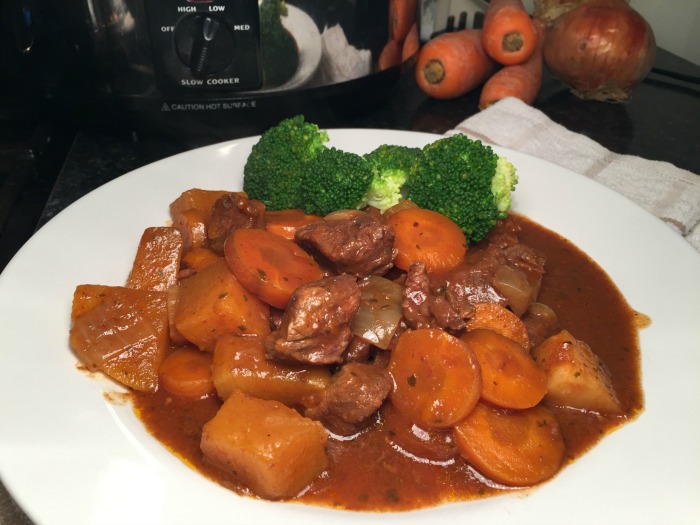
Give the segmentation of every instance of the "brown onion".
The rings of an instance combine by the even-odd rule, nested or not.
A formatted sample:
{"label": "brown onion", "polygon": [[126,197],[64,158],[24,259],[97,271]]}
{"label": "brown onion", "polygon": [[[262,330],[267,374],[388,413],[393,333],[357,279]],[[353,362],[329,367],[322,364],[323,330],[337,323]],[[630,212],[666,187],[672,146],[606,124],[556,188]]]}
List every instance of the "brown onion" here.
{"label": "brown onion", "polygon": [[545,63],[554,76],[570,87],[575,95],[581,98],[608,101],[623,101],[628,99],[632,88],[642,81],[651,70],[655,57],[656,46],[653,32],[647,21],[624,0],[591,0],[558,18],[548,33],[543,50]]}

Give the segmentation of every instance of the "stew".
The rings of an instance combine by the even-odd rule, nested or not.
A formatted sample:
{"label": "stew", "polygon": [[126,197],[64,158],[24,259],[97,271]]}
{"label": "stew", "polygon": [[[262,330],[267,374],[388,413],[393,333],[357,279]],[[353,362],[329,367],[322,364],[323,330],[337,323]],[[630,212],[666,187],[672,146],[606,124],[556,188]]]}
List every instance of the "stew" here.
{"label": "stew", "polygon": [[[332,333],[345,333],[341,357],[324,346],[322,358],[318,347],[301,349],[321,360],[309,366],[286,363],[299,355],[283,354],[290,349],[289,327],[282,318],[287,313],[258,299],[251,290],[272,289],[268,274],[254,269],[269,262],[262,251],[251,256],[260,258],[260,262],[250,266],[251,257],[240,257],[247,273],[247,287],[237,284],[237,299],[220,289],[221,282],[233,278],[221,261],[225,254],[223,245],[212,251],[201,242],[191,246],[194,232],[182,232],[190,245],[181,261],[180,283],[195,278],[207,283],[208,297],[201,297],[193,281],[180,289],[179,294],[164,293],[169,302],[169,346],[162,354],[171,356],[186,348],[192,351],[194,341],[207,358],[222,359],[226,351],[216,348],[228,344],[227,352],[232,355],[242,352],[236,345],[256,346],[258,340],[250,332],[251,325],[266,338],[267,355],[261,342],[253,360],[264,361],[274,352],[286,372],[300,378],[305,390],[289,389],[282,379],[279,384],[265,386],[278,393],[270,395],[281,399],[312,420],[324,422],[328,438],[320,444],[326,455],[318,468],[326,472],[291,496],[287,495],[288,487],[267,487],[257,490],[250,489],[255,484],[235,469],[222,469],[222,462],[213,460],[222,450],[204,452],[208,423],[215,419],[225,401],[221,398],[225,381],[226,396],[237,397],[241,386],[260,388],[237,378],[214,378],[220,392],[202,385],[199,375],[196,383],[181,383],[181,389],[163,387],[134,389],[132,395],[135,411],[150,433],[189,466],[214,481],[240,494],[271,499],[292,499],[309,504],[361,511],[403,511],[437,505],[445,502],[471,500],[538,483],[540,478],[531,480],[490,468],[488,456],[511,439],[521,439],[521,431],[504,434],[491,442],[470,437],[476,425],[484,425],[493,412],[521,416],[532,409],[534,428],[558,424],[557,437],[549,452],[557,470],[584,453],[616,428],[635,419],[643,409],[644,403],[640,373],[640,357],[637,332],[648,320],[629,306],[615,285],[598,265],[566,239],[524,217],[513,215],[509,220],[516,224],[518,241],[543,258],[544,274],[538,277],[537,262],[521,254],[519,260],[527,260],[534,270],[512,273],[512,267],[495,269],[488,275],[497,279],[505,296],[509,286],[519,287],[526,276],[525,288],[534,290],[532,297],[522,308],[513,294],[511,304],[498,298],[507,308],[485,306],[470,310],[472,341],[459,342],[465,328],[455,316],[455,301],[448,313],[438,308],[443,302],[435,300],[433,312],[428,314],[418,303],[399,312],[402,326],[391,342],[377,343],[343,332],[348,323],[326,318],[328,324],[339,323]],[[515,351],[522,346],[522,337],[532,341],[532,362],[539,365],[529,372],[536,389],[542,389],[542,372],[551,360],[551,354],[537,354],[534,347],[543,348],[557,330],[553,329],[538,335],[536,323],[523,335],[521,320],[532,315],[547,319],[552,313],[559,328],[566,329],[564,347],[578,342],[591,348],[599,360],[593,365],[606,368],[613,409],[589,409],[573,408],[541,396],[546,392],[514,396],[525,408],[505,408],[480,399],[460,399],[455,410],[465,410],[474,416],[468,425],[463,414],[456,412],[457,423],[446,425],[443,413],[416,426],[410,410],[401,410],[401,402],[391,400],[392,394],[397,396],[398,356],[393,355],[401,332],[419,332],[426,338],[431,330],[447,331],[459,341],[450,340],[447,345],[489,344],[507,336]],[[359,266],[340,259],[331,261],[323,250],[328,246],[325,230],[307,231],[307,238],[326,240],[313,243],[296,238],[317,263],[302,255],[309,297],[298,297],[296,305],[300,309],[331,289],[337,294],[346,293],[345,282],[334,282],[318,287],[319,276],[348,275],[360,267],[369,275],[378,268],[390,284],[400,283],[404,290],[414,285],[417,291],[425,275],[418,266],[408,270],[387,269],[386,253],[375,253]],[[368,388],[378,408],[357,424],[349,416],[335,420],[318,399],[333,381],[340,382],[340,371],[351,362],[359,364],[342,379],[351,382],[366,372],[373,374],[376,369],[395,371],[388,384],[381,372]],[[88,298],[91,289],[84,289],[74,297],[74,325],[70,332],[72,345],[82,359],[81,345],[86,334],[80,331],[80,314],[104,302],[107,294],[103,289]],[[432,290],[441,300],[449,296],[450,287],[459,281],[459,270],[453,268],[434,278],[442,284]],[[482,375],[477,379],[463,374],[458,377],[465,389],[481,387]],[[240,321],[233,327],[221,325],[222,312],[233,311]],[[487,240],[469,248],[466,258],[488,251]],[[261,228],[260,211],[255,210],[245,228]],[[196,321],[176,322],[172,309],[180,315],[189,308],[188,318]],[[485,259],[473,260],[473,265],[488,273]],[[302,226],[325,223],[319,218],[302,221]],[[409,385],[424,377],[417,372],[406,379]],[[514,450],[524,450],[529,445],[525,441],[511,445]],[[281,293],[276,286],[273,303],[279,306]],[[347,305],[354,296],[348,292],[339,303]],[[168,235],[167,252],[172,253],[173,238]],[[432,365],[432,373],[442,373],[445,367]],[[175,221],[183,229],[188,222],[181,218]],[[502,328],[502,334],[488,328],[495,324]],[[202,218],[194,227],[201,229],[207,221]],[[291,242],[290,228],[284,227],[286,239]],[[315,449],[304,452],[316,461]],[[197,391],[198,395],[177,395],[181,392]],[[488,337],[478,339],[479,331],[488,332]],[[278,281],[281,285],[289,280],[283,274]],[[548,472],[539,476],[547,480],[554,472]],[[376,262],[372,268],[366,269],[367,260]],[[366,287],[361,293],[379,293]],[[196,209],[196,203],[187,208],[189,214]],[[475,301],[472,295],[471,303],[482,304],[489,301]],[[254,250],[251,239],[245,249]],[[283,253],[287,248],[281,246],[275,253]],[[202,370],[202,361],[197,359],[198,371]],[[199,262],[187,265],[188,257]],[[446,376],[444,387],[453,380]],[[90,368],[101,368],[97,361]],[[273,376],[278,369],[272,369],[268,375]],[[347,359],[350,354],[363,357]],[[285,269],[294,274],[294,266]],[[387,282],[379,284],[390,290]],[[405,327],[406,319],[410,320],[411,326]],[[155,234],[149,231],[151,243]],[[185,380],[176,376],[171,381]],[[280,229],[276,217],[274,227]],[[415,393],[408,387],[409,397]],[[207,257],[198,256],[203,250]]]}

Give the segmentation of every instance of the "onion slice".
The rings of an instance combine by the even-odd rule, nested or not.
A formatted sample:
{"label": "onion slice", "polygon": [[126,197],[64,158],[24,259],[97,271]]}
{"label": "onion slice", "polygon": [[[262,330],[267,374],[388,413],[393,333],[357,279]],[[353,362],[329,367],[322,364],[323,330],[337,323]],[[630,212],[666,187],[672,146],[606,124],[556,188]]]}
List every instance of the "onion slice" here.
{"label": "onion slice", "polygon": [[358,283],[361,291],[360,305],[351,323],[351,331],[357,336],[381,349],[388,349],[401,320],[403,313],[402,309],[403,291],[401,285],[385,278],[377,276],[370,276]]}

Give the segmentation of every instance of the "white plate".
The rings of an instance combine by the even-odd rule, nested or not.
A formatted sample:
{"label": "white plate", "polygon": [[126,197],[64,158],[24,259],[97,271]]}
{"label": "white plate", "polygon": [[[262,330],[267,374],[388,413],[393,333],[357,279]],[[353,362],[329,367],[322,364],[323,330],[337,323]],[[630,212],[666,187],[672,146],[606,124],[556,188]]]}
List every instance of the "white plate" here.
{"label": "white plate", "polygon": [[[240,189],[242,168],[255,138],[207,147],[169,158],[130,173],[94,191],[56,216],[25,245],[0,277],[0,332],[2,339],[0,371],[0,470],[3,482],[29,515],[39,524],[126,523],[170,524],[263,523],[305,524],[399,523],[403,524],[461,522],[474,524],[619,523],[700,523],[700,255],[670,228],[626,199],[588,179],[532,157],[500,149],[516,166],[521,179],[514,197],[514,209],[566,236],[600,263],[619,286],[632,307],[652,317],[652,325],[641,332],[642,362],[646,409],[638,420],[619,429],[547,484],[529,492],[466,503],[451,504],[416,512],[372,516],[293,504],[270,503],[237,496],[192,471],[147,434],[128,405],[118,406],[103,397],[115,389],[112,383],[80,373],[67,343],[72,293],[80,283],[124,284],[143,228],[167,223],[168,204],[188,188]],[[436,139],[436,135],[374,130],[331,130],[331,144],[361,154],[384,142],[419,146]]]}

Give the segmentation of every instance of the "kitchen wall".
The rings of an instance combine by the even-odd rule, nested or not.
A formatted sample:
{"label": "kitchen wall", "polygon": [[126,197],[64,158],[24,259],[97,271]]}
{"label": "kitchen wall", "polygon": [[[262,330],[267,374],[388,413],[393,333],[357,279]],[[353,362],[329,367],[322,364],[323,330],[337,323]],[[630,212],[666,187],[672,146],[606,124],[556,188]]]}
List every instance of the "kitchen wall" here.
{"label": "kitchen wall", "polygon": [[700,19],[700,0],[631,0],[630,5],[642,14],[650,24],[656,37],[657,45],[696,64],[700,65]]}

